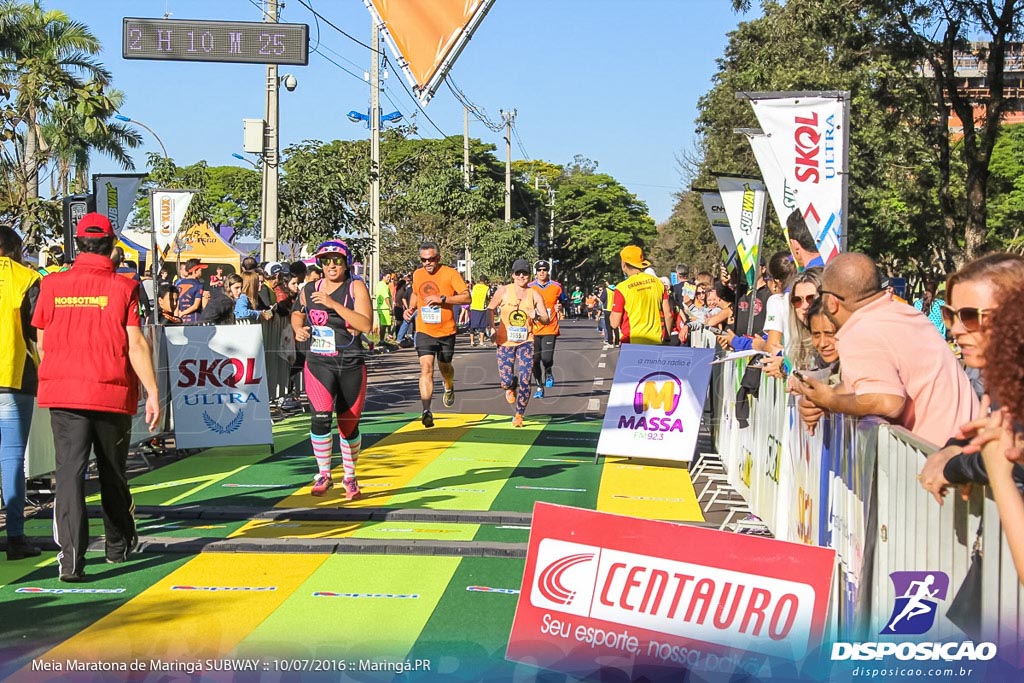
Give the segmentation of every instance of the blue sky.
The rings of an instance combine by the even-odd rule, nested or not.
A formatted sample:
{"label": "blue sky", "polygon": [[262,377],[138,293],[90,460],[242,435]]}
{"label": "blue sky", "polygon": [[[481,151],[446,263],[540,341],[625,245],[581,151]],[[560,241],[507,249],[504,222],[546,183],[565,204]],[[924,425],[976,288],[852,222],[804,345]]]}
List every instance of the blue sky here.
{"label": "blue sky", "polygon": [[[495,121],[500,121],[499,109],[518,109],[516,128],[528,157],[565,165],[578,153],[598,161],[600,170],[611,174],[649,205],[651,215],[660,222],[670,217],[674,192],[683,187],[676,156],[692,146],[697,99],[709,90],[716,60],[726,45],[726,33],[745,17],[732,13],[729,0],[498,0],[451,71],[456,84]],[[242,148],[242,118],[263,118],[265,67],[256,65],[141,61],[121,58],[121,29],[123,16],[158,17],[169,11],[175,19],[261,20],[257,0],[46,0],[44,6],[61,9],[89,26],[105,46],[101,59],[114,75],[114,85],[126,94],[122,112],[156,130],[179,165],[204,159],[211,165],[244,164],[230,156]],[[314,53],[307,67],[281,67],[299,80],[295,92],[281,91],[281,147],[305,139],[354,139],[368,135],[367,128],[348,122],[346,112],[368,108],[369,88],[361,74],[369,68],[370,52],[321,22],[319,36],[322,53],[359,77],[353,76]],[[364,42],[369,40],[370,18],[361,0],[306,0],[322,15]],[[462,134],[462,107],[444,85],[425,111],[446,135]],[[313,15],[296,0],[287,0],[281,21],[310,24],[311,48],[318,35]],[[393,72],[384,92],[407,117],[416,109]],[[498,145],[498,158],[504,158],[503,137],[471,119],[470,136]],[[145,170],[145,152],[160,150],[150,135],[142,130],[146,145],[133,155],[140,170]],[[422,137],[439,137],[438,131],[420,115],[417,126]],[[92,172],[120,170],[107,159],[94,159]],[[513,159],[525,158],[522,149],[513,144]],[[385,113],[393,108],[386,96],[381,103]]]}

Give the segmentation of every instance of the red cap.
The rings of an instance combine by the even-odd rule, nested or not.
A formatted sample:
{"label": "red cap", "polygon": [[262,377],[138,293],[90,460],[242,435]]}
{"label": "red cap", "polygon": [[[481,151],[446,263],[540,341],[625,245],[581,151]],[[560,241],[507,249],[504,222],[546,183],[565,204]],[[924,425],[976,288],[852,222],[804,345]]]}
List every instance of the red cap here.
{"label": "red cap", "polygon": [[113,228],[109,219],[105,216],[99,213],[93,212],[85,215],[81,218],[76,227],[75,233],[75,237],[82,238],[95,238],[110,237],[115,235]]}

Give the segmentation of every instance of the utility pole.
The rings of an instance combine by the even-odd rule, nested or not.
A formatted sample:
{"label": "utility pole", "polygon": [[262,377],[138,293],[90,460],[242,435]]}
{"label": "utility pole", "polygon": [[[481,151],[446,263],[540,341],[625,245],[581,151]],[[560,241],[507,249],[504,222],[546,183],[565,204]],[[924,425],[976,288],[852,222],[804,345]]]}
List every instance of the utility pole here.
{"label": "utility pole", "polygon": [[514,108],[511,112],[500,110],[502,116],[505,121],[506,127],[505,139],[506,147],[506,166],[505,189],[505,223],[511,222],[511,191],[512,187],[511,178],[511,146],[512,126],[517,112]]}
{"label": "utility pole", "polygon": [[549,250],[549,263],[551,264],[550,273],[552,277],[554,273],[554,227],[555,205],[555,199],[556,191],[548,185],[548,192],[550,212],[549,235],[548,252]]}
{"label": "utility pole", "polygon": [[[279,97],[278,64],[268,64],[266,80],[266,100],[263,156],[261,248],[261,261],[276,261],[278,256],[278,201]],[[265,22],[278,23],[278,0],[267,0],[267,10],[264,17]]]}
{"label": "utility pole", "polygon": [[[464,183],[467,193],[470,189],[471,182],[470,167],[469,125],[469,111],[468,107],[464,105]],[[466,271],[466,281],[472,281],[472,267],[470,243],[470,222],[467,217],[465,253]]]}
{"label": "utility pole", "polygon": [[369,278],[371,296],[381,280],[380,265],[380,136],[381,115],[379,99],[380,85],[380,51],[379,26],[371,12],[371,44],[372,48],[370,77],[371,85],[370,125],[371,131],[371,200],[370,204],[371,224],[371,236],[373,244],[373,251],[370,259]]}
{"label": "utility pole", "polygon": [[[539,257],[541,253],[540,246],[540,233],[541,229],[540,224],[540,205],[538,204],[535,208],[535,223],[534,246]],[[539,193],[539,175],[534,175],[535,191]]]}

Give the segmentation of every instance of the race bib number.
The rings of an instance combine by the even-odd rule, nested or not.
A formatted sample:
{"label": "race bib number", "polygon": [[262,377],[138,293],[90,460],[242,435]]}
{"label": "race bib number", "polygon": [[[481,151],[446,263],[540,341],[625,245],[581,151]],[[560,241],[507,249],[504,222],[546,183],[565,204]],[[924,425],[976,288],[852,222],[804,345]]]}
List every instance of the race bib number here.
{"label": "race bib number", "polygon": [[528,338],[529,332],[527,327],[517,326],[509,326],[507,337],[510,342],[525,342]]}
{"label": "race bib number", "polygon": [[420,315],[423,322],[429,324],[441,324],[442,312],[441,307],[433,306],[425,306],[420,309]]}
{"label": "race bib number", "polygon": [[311,341],[310,352],[325,355],[337,355],[337,350],[335,336],[335,332],[332,328],[325,326],[313,325],[311,329]]}

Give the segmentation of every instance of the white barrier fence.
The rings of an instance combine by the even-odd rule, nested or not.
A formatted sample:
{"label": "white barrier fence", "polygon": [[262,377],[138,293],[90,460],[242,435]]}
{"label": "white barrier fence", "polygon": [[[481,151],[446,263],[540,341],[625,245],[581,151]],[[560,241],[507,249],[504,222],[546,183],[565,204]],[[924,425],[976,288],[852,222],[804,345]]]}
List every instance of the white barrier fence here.
{"label": "white barrier fence", "polygon": [[743,421],[744,411],[736,399],[746,368],[746,359],[724,364],[717,417],[717,447],[731,485],[742,495],[751,512],[760,518],[778,539],[835,548],[839,568],[831,608],[832,638],[842,640],[890,640],[902,637],[879,635],[891,613],[896,596],[889,574],[896,571],[943,571],[950,577],[949,591],[929,638],[965,639],[969,637],[946,616],[946,609],[965,581],[980,525],[984,528],[979,542],[983,559],[980,604],[981,638],[998,644],[1000,657],[1020,666],[1024,663],[1024,646],[1017,635],[1024,633],[1024,595],[1001,529],[995,504],[980,485],[975,487],[967,502],[951,491],[941,506],[916,480],[927,457],[936,447],[879,420],[827,416],[812,437],[803,427],[782,381],[764,376],[757,378],[757,397],[749,399],[749,413]]}
{"label": "white barrier fence", "polygon": [[[266,365],[266,380],[270,401],[286,395],[294,351],[288,344],[286,330],[291,330],[288,316],[274,316],[271,320],[262,322]],[[43,477],[53,472],[55,467],[54,443],[50,423],[49,410],[35,407],[26,454],[26,477],[31,478]],[[164,340],[164,327],[149,325],[144,330],[151,346],[160,393],[164,423],[158,433],[168,436],[174,433],[174,416],[169,408],[170,402],[167,355]],[[140,392],[139,410],[133,420],[131,438],[132,445],[149,441],[153,436],[145,423],[144,392]]]}

